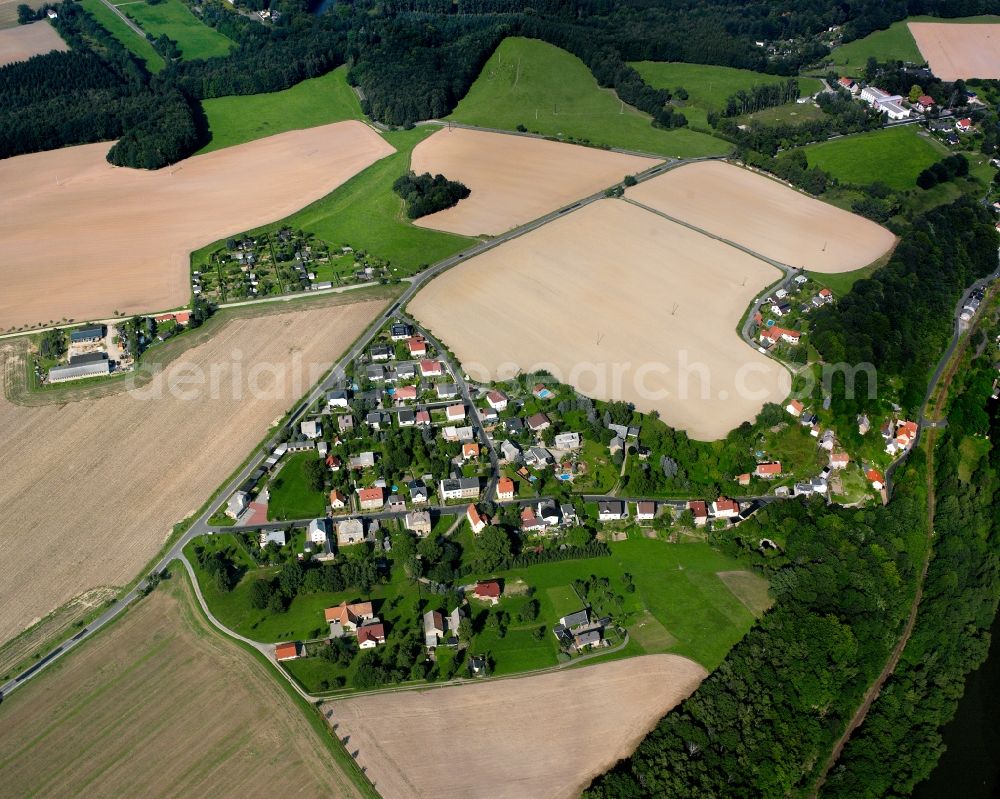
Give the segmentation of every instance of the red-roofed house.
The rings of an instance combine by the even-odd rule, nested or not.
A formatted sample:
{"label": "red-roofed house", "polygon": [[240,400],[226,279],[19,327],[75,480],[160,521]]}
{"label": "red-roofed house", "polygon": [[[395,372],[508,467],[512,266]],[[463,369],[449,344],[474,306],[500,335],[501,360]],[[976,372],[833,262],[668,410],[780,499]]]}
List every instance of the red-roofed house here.
{"label": "red-roofed house", "polygon": [[479,457],[480,453],[480,447],[478,443],[467,443],[463,445],[462,456],[464,460],[471,460]]}
{"label": "red-roofed house", "polygon": [[771,462],[761,463],[756,466],[754,473],[755,476],[767,479],[772,479],[781,475],[782,469],[780,461],[778,462]]}
{"label": "red-roofed house", "polygon": [[415,418],[415,425],[430,425],[431,423],[430,411],[423,409],[417,411]]}
{"label": "red-roofed house", "polygon": [[378,486],[373,488],[363,488],[358,491],[361,509],[364,510],[374,510],[381,509],[384,503],[383,494],[383,489]]}
{"label": "red-roofed house", "polygon": [[338,472],[342,467],[342,460],[339,456],[335,455],[329,455],[326,460],[326,464],[332,472]]}
{"label": "red-roofed house", "polygon": [[499,582],[493,580],[489,581],[478,582],[475,586],[473,592],[473,597],[484,601],[488,601],[495,605],[498,603],[501,595],[501,588]]}
{"label": "red-roofed house", "polygon": [[917,110],[921,112],[928,112],[935,104],[933,98],[928,95],[921,95],[918,99],[916,105]]}
{"label": "red-roofed house", "polygon": [[474,534],[478,534],[488,525],[488,520],[485,516],[480,514],[474,504],[469,504],[466,513],[467,518]]}
{"label": "red-roofed house", "polygon": [[716,501],[712,503],[712,514],[718,518],[731,518],[739,515],[739,507],[738,503],[730,499],[723,497],[719,497]]}
{"label": "red-roofed house", "polygon": [[444,372],[442,362],[435,360],[425,360],[427,359],[419,361],[419,367],[422,377],[436,377],[441,376]]}
{"label": "red-roofed house", "polygon": [[275,646],[275,657],[277,661],[283,661],[297,658],[299,655],[299,647],[297,642],[292,642],[288,643],[280,643]]}
{"label": "red-roofed house", "polygon": [[446,407],[446,417],[448,421],[459,421],[465,419],[466,415],[464,404],[457,404]]}
{"label": "red-roofed house", "polygon": [[797,417],[800,416],[805,407],[799,400],[792,400],[785,406],[785,410],[790,414]]}
{"label": "red-roofed house", "polygon": [[832,294],[831,290],[827,288],[822,288],[818,293],[819,296],[824,298],[824,299],[828,298],[832,298]]}
{"label": "red-roofed house", "polygon": [[884,486],[884,477],[881,472],[875,469],[870,469],[866,471],[866,477],[877,491],[880,491]]}
{"label": "red-roofed house", "polygon": [[525,531],[532,531],[545,528],[546,526],[545,522],[538,518],[533,508],[529,506],[524,508],[521,512],[520,517],[521,528]]}
{"label": "red-roofed house", "polygon": [[968,132],[972,127],[972,120],[969,118],[964,118],[957,121],[955,125],[956,131],[963,133]]}
{"label": "red-roofed house", "polygon": [[838,81],[838,85],[850,92],[853,96],[860,92],[860,87],[850,77],[841,77]]}
{"label": "red-roofed house", "polygon": [[487,402],[491,408],[499,412],[506,409],[508,402],[508,398],[502,393],[493,389],[487,395]]}
{"label": "red-roofed house", "polygon": [[748,472],[737,476],[737,481],[740,486],[747,486],[750,484],[751,476]]}
{"label": "red-roofed house", "polygon": [[402,386],[395,390],[394,398],[397,403],[416,400],[418,395],[417,388],[414,386]]}
{"label": "red-roofed house", "polygon": [[834,469],[841,469],[846,468],[850,461],[850,456],[845,452],[832,452],[830,458],[830,466]]}
{"label": "red-roofed house", "polygon": [[407,340],[407,344],[410,355],[414,357],[421,357],[426,355],[427,350],[426,343],[422,337],[414,336]]}
{"label": "red-roofed house", "polygon": [[708,514],[707,504],[703,501],[699,500],[692,500],[688,502],[688,509],[691,510],[694,518],[694,523],[698,526],[702,526],[707,522]]}
{"label": "red-roofed house", "polygon": [[636,510],[636,519],[642,521],[654,520],[656,516],[656,503],[653,501],[641,501],[637,503]]}
{"label": "red-roofed house", "polygon": [[496,491],[498,500],[508,500],[513,499],[515,490],[515,484],[509,477],[501,477],[498,482]]}
{"label": "red-roofed house", "polygon": [[528,417],[525,421],[527,427],[533,432],[539,432],[546,429],[550,426],[550,419],[545,413],[539,412]]}
{"label": "red-roofed house", "polygon": [[365,622],[374,618],[373,606],[370,601],[351,603],[344,601],[338,605],[324,610],[325,621],[332,625],[340,625],[337,635],[341,635],[344,631],[352,632]]}
{"label": "red-roofed house", "polygon": [[344,509],[346,506],[347,498],[341,490],[333,489],[329,495],[330,505],[332,509],[337,510]]}
{"label": "red-roofed house", "polygon": [[373,623],[358,628],[357,633],[357,638],[360,649],[370,649],[385,643],[385,632],[383,623]]}

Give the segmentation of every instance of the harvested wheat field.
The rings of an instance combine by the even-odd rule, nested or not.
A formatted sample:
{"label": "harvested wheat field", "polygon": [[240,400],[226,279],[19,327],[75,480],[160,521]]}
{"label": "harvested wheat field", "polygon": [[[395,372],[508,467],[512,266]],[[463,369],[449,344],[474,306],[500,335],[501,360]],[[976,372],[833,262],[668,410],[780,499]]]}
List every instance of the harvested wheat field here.
{"label": "harvested wheat field", "polygon": [[790,266],[826,273],[848,272],[867,266],[883,255],[894,245],[895,237],[891,232],[871,221],[805,195],[775,180],[739,167],[721,162],[712,161],[688,164],[626,190],[628,198],[681,221],[740,245],[763,256]]}
{"label": "harvested wheat field", "polygon": [[[262,439],[271,423],[287,411],[385,306],[382,299],[339,305],[321,302],[311,309],[234,319],[216,327],[207,341],[181,354],[145,387],[96,399],[28,407],[13,404],[0,395],[0,482],[0,545],[5,553],[0,563],[0,641],[4,641],[89,587],[127,584],[159,549],[173,526],[201,506]],[[25,365],[6,348],[0,355],[7,355],[5,381]]]}
{"label": "harvested wheat field", "polygon": [[68,51],[69,47],[46,20],[26,25],[22,25],[0,31],[0,67],[13,63],[27,60],[33,56],[47,53],[54,50]]}
{"label": "harvested wheat field", "polygon": [[990,79],[1000,78],[1000,24],[980,24],[917,22],[909,22],[908,26],[921,54],[927,61],[933,73],[943,81],[952,81],[975,78]]}
{"label": "harvested wheat field", "polygon": [[340,738],[350,737],[346,744],[384,799],[489,797],[519,799],[576,797],[592,778],[628,754],[667,711],[691,694],[708,672],[691,660],[673,655],[652,655],[564,671],[471,685],[377,695],[328,703],[323,707]]}
{"label": "harvested wheat field", "polygon": [[471,195],[454,207],[420,218],[416,225],[463,235],[495,235],[521,225],[621,181],[626,175],[641,172],[657,164],[657,160],[574,145],[515,135],[455,128],[442,130],[417,145],[412,154],[411,168],[417,173],[443,174],[450,179],[462,182],[471,190]]}
{"label": "harvested wheat field", "polygon": [[107,142],[0,160],[0,252],[4,253],[0,274],[5,290],[0,295],[0,329],[69,318],[79,320],[110,317],[115,309],[126,314],[177,307],[189,301],[189,252],[215,240],[281,218],[318,199],[367,166],[394,151],[375,131],[357,120],[290,132],[193,157],[156,172],[114,167],[106,162]]}
{"label": "harvested wheat field", "polygon": [[193,608],[193,593],[182,570],[96,638],[55,665],[3,703],[0,714],[0,778],[7,796],[174,796],[251,797],[300,796],[360,797],[360,792],[338,766],[323,739],[264,665],[212,631]]}
{"label": "harvested wheat field", "polygon": [[698,439],[714,440],[757,414],[764,402],[784,399],[790,388],[790,377],[783,367],[740,340],[734,329],[754,296],[781,276],[779,270],[743,252],[621,200],[600,200],[472,259],[432,280],[410,303],[408,309],[448,345],[473,379],[507,379],[519,371],[545,370],[591,397],[632,401],[640,411],[658,410],[664,421]]}

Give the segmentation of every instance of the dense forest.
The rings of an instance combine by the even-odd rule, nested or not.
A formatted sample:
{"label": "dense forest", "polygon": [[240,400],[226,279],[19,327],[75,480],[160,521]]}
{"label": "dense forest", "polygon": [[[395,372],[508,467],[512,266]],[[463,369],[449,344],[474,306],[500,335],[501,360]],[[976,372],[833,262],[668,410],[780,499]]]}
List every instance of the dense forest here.
{"label": "dense forest", "polygon": [[[858,281],[839,302],[816,311],[812,324],[812,341],[827,363],[874,364],[883,383],[897,379],[900,383],[900,402],[908,411],[920,408],[931,369],[952,333],[956,303],[967,286],[996,269],[998,240],[992,215],[982,205],[968,198],[962,198],[949,205],[939,207],[913,220],[886,266],[875,272],[871,278]],[[844,385],[834,386],[834,409],[845,416],[869,406],[872,401],[862,385],[853,397],[845,397]]]}
{"label": "dense forest", "polygon": [[970,436],[1000,442],[1000,413],[990,396],[996,371],[991,357],[980,357],[957,376],[947,414],[949,425],[935,451],[936,510],[934,520],[936,540],[916,626],[897,669],[870,710],[864,725],[852,736],[821,795],[837,799],[864,796],[908,795],[916,784],[930,774],[942,751],[940,729],[954,715],[967,673],[985,661],[990,643],[989,633],[1000,593],[1000,565],[997,554],[1000,519],[995,506],[1000,484],[1000,450],[994,444],[964,480],[961,476],[963,440]]}
{"label": "dense forest", "polygon": [[[821,502],[776,503],[732,532],[717,535],[716,545],[749,558],[770,580],[775,604],[686,702],[666,716],[640,745],[633,756],[593,783],[585,795],[593,799],[648,796],[669,797],[714,796],[786,796],[805,791],[869,682],[878,674],[906,611],[919,563],[914,557],[925,529],[922,477],[917,467],[888,507],[858,510],[829,509]],[[781,547],[764,554],[758,545],[766,537]]]}
{"label": "dense forest", "polygon": [[405,200],[408,219],[416,219],[453,206],[470,195],[470,189],[458,181],[452,181],[440,174],[433,176],[429,173],[417,175],[411,171],[397,179],[393,184],[393,191]]}

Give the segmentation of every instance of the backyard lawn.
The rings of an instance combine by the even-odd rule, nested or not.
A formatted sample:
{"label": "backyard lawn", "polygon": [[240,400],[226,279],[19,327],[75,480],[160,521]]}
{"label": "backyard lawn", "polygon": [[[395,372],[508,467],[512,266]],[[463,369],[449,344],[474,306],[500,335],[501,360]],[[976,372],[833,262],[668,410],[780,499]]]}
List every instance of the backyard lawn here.
{"label": "backyard lawn", "polygon": [[688,156],[725,154],[732,149],[728,143],[704,134],[685,129],[663,130],[653,128],[647,115],[621,102],[611,90],[601,88],[588,68],[575,56],[550,44],[520,37],[505,39],[490,58],[466,95],[449,118],[468,124],[512,130],[519,125],[545,135],[664,155]]}
{"label": "backyard lawn", "polygon": [[[690,124],[702,128],[707,127],[707,113],[712,110],[722,110],[728,98],[740,90],[747,90],[754,86],[784,82],[786,77],[721,66],[668,62],[640,61],[631,64],[640,74],[645,81],[654,87],[673,91],[682,86],[689,94],[688,100],[675,103],[688,119]],[[800,95],[813,94],[821,88],[819,79],[800,77],[799,81]]]}
{"label": "backyard lawn", "polygon": [[315,451],[306,451],[289,455],[283,467],[271,480],[268,487],[270,495],[268,506],[268,519],[278,521],[319,517],[325,513],[326,497],[324,493],[311,490],[305,466],[318,457]]}
{"label": "backyard lawn", "polygon": [[116,6],[154,38],[164,35],[177,42],[182,58],[186,60],[210,58],[227,55],[235,45],[232,40],[200,21],[181,0],[162,0],[154,5],[143,2],[124,2]]}
{"label": "backyard lawn", "polygon": [[[804,147],[809,165],[821,168],[842,182],[856,184],[869,184],[878,180],[895,189],[913,188],[919,172],[949,154],[944,147],[911,125],[848,136]],[[873,170],[871,164],[879,164],[879,170]]]}
{"label": "backyard lawn", "polygon": [[125,47],[144,62],[148,70],[152,73],[160,72],[165,66],[165,60],[155,50],[150,42],[137,34],[116,14],[100,0],[79,0],[82,7],[96,19],[99,24],[103,27]]}
{"label": "backyard lawn", "polygon": [[200,152],[208,152],[288,131],[313,127],[344,120],[364,118],[355,92],[346,81],[347,66],[342,66],[323,76],[306,80],[284,91],[244,96],[228,96],[203,100],[202,104],[208,123],[211,139]]}

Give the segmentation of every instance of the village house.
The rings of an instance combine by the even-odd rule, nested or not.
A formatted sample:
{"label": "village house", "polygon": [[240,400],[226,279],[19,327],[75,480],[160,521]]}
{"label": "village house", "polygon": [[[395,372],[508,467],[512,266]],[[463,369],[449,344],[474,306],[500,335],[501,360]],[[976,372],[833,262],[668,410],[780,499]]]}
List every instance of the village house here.
{"label": "village house", "polygon": [[973,125],[971,118],[962,118],[955,123],[955,130],[960,133],[967,133],[972,129]]}
{"label": "village house", "polygon": [[474,498],[478,499],[480,492],[480,483],[478,478],[448,478],[440,481],[440,498],[444,501],[459,499]]}
{"label": "village house", "polygon": [[446,409],[446,417],[448,421],[460,421],[465,419],[466,415],[464,404],[450,405]]}
{"label": "village house", "polygon": [[573,505],[568,503],[564,503],[560,505],[560,515],[562,524],[567,526],[574,525],[578,522],[578,517],[575,509]]}
{"label": "village house", "polygon": [[415,418],[415,424],[418,426],[431,426],[431,418],[430,413],[427,409],[417,410]]}
{"label": "village house", "polygon": [[408,339],[407,344],[408,350],[411,357],[421,358],[427,354],[427,347],[426,343],[422,337],[417,336]]}
{"label": "village house", "polygon": [[365,625],[357,629],[357,637],[359,649],[370,649],[385,643],[385,632],[383,623],[374,623]]}
{"label": "village house", "polygon": [[441,377],[444,373],[444,369],[443,365],[440,361],[423,359],[419,363],[419,369],[422,377]]}
{"label": "village house", "polygon": [[351,456],[349,460],[349,465],[351,470],[361,470],[374,467],[375,463],[375,456],[373,452],[369,451],[363,452],[355,456]]}
{"label": "village house", "polygon": [[415,480],[408,483],[407,487],[410,493],[411,501],[415,504],[422,504],[427,502],[429,498],[429,493],[425,484],[419,480]]}
{"label": "village house", "polygon": [[881,472],[875,469],[868,469],[865,473],[866,478],[872,485],[876,491],[881,491],[885,484],[885,479]]}
{"label": "village house", "polygon": [[781,475],[782,469],[780,461],[768,462],[757,464],[754,472],[754,476],[765,479],[772,479]]}
{"label": "village house", "polygon": [[385,361],[390,359],[393,353],[391,346],[380,344],[372,347],[371,350],[371,359],[374,361]]}
{"label": "village house", "polygon": [[492,390],[487,393],[487,402],[490,408],[499,412],[506,409],[508,402],[508,398],[501,392],[494,390]]}
{"label": "village house", "polygon": [[542,384],[536,384],[532,390],[532,394],[535,398],[544,400],[552,398],[554,394]]}
{"label": "village house", "polygon": [[425,641],[425,645],[428,650],[434,649],[439,645],[440,639],[444,637],[446,631],[444,617],[440,611],[426,611],[423,616],[423,624]]}
{"label": "village house", "polygon": [[581,443],[580,434],[576,432],[566,432],[558,434],[554,437],[554,448],[562,450],[575,450],[581,448]]}
{"label": "village house", "polygon": [[609,501],[605,500],[598,503],[598,520],[604,522],[621,520],[628,517],[627,507],[624,502],[616,501]]}
{"label": "village house", "polygon": [[320,422],[316,420],[308,420],[302,422],[300,426],[301,433],[309,439],[314,439],[318,438],[322,435],[322,431]]}
{"label": "village house", "polygon": [[480,447],[478,443],[464,443],[462,451],[462,459],[465,461],[473,460],[478,458],[480,454]]}
{"label": "village house", "polygon": [[416,423],[416,416],[415,412],[409,409],[402,409],[397,414],[397,420],[400,427],[413,427]]}
{"label": "village house", "polygon": [[390,328],[390,339],[395,342],[409,339],[413,335],[413,331],[410,325],[403,323],[393,323]]}
{"label": "village house", "polygon": [[357,544],[363,542],[365,538],[363,522],[359,519],[348,519],[337,522],[336,529],[338,546],[343,547]]}
{"label": "village house", "polygon": [[515,486],[514,481],[507,477],[501,477],[497,483],[496,494],[498,500],[510,500],[514,498]]}
{"label": "village house", "polygon": [[522,531],[527,532],[536,532],[545,528],[545,523],[537,517],[535,510],[530,506],[523,508],[520,514],[520,522]]}
{"label": "village house", "polygon": [[501,442],[500,447],[501,455],[504,460],[510,463],[518,462],[521,452],[520,448],[513,442],[509,440],[505,440]]}
{"label": "village house", "polygon": [[416,364],[409,362],[402,362],[395,365],[393,376],[393,381],[399,381],[412,380],[416,378]]}
{"label": "village house", "polygon": [[368,380],[375,382],[380,382],[385,380],[386,374],[386,368],[380,364],[367,364],[365,373]]}
{"label": "village house", "polygon": [[848,77],[840,77],[837,84],[855,96],[860,93],[861,90],[857,83]]}
{"label": "village house", "polygon": [[494,605],[498,604],[502,592],[499,582],[494,580],[478,582],[474,587],[473,592],[473,597],[480,600],[489,602]]}
{"label": "village house", "polygon": [[845,452],[832,452],[830,456],[829,464],[832,469],[841,469],[846,468],[850,461],[850,456]]}
{"label": "village house", "polygon": [[228,499],[225,514],[234,519],[238,518],[246,509],[249,503],[249,497],[246,491],[238,490]]}
{"label": "village house", "polygon": [[657,510],[655,501],[639,501],[636,506],[636,519],[640,521],[650,521],[655,519]]}
{"label": "village house", "polygon": [[416,386],[401,386],[395,390],[393,397],[396,403],[409,402],[417,401],[418,393]]}
{"label": "village house", "polygon": [[379,487],[363,488],[358,490],[360,504],[361,510],[381,510],[384,503],[383,489]]}
{"label": "village house", "polygon": [[923,114],[932,110],[935,104],[933,98],[928,95],[921,95],[915,104],[915,109]]}
{"label": "village house", "polygon": [[692,500],[688,502],[687,509],[692,512],[693,520],[696,526],[704,526],[708,519],[708,508],[706,502],[699,500]]}
{"label": "village house", "polygon": [[387,498],[384,509],[384,512],[391,513],[403,513],[406,509],[406,505],[404,500],[399,494],[393,493]]}
{"label": "village house", "polygon": [[354,427],[354,420],[352,414],[343,414],[337,416],[338,431],[341,433],[345,433],[353,431]]}
{"label": "village house", "polygon": [[555,461],[552,455],[545,447],[530,447],[524,457],[525,464],[536,469],[541,469]]}
{"label": "village house", "polygon": [[712,515],[717,518],[729,519],[739,515],[739,503],[725,497],[720,497],[711,504]]}
{"label": "village house", "polygon": [[266,547],[268,544],[273,543],[280,547],[286,546],[286,536],[284,530],[261,530],[258,539],[260,547]]}
{"label": "village house", "polygon": [[791,415],[798,417],[802,414],[804,407],[800,401],[796,400],[792,400],[785,406],[785,410]]}
{"label": "village house", "polygon": [[468,442],[473,441],[474,437],[473,427],[469,426],[458,427],[454,425],[448,425],[441,429],[442,438],[447,441],[454,442]]}
{"label": "village house", "polygon": [[551,423],[549,417],[544,413],[539,412],[528,417],[525,422],[529,430],[533,432],[540,432],[548,428]]}
{"label": "village house", "polygon": [[744,487],[750,485],[751,477],[750,473],[744,473],[739,475],[738,475],[736,479],[739,486]]}
{"label": "village house", "polygon": [[347,409],[349,405],[349,393],[345,390],[335,390],[327,393],[326,397],[328,408],[340,408]]}
{"label": "village house", "polygon": [[297,642],[291,642],[289,643],[280,643],[275,646],[275,658],[278,662],[293,659],[299,657],[299,646]]}
{"label": "village house", "polygon": [[836,442],[836,437],[832,430],[828,430],[821,436],[819,445],[823,449],[832,452]]}
{"label": "village house", "polygon": [[334,510],[341,510],[346,508],[347,498],[345,494],[337,489],[333,489],[329,495],[330,507]]}
{"label": "village house", "polygon": [[537,503],[537,509],[536,514],[540,520],[544,522],[547,526],[553,527],[558,525],[560,521],[559,511],[557,505],[552,500],[542,500]]}
{"label": "village house", "polygon": [[870,429],[870,421],[867,415],[862,414],[857,417],[858,434],[862,436],[866,435]]}
{"label": "village house", "polygon": [[420,537],[425,537],[430,534],[432,527],[431,517],[429,511],[412,511],[407,513],[404,519],[405,527]]}
{"label": "village house", "polygon": [[366,622],[374,619],[373,604],[369,601],[350,603],[345,601],[334,607],[326,608],[324,612],[325,621],[330,625],[330,637],[340,637],[347,633],[354,632]]}
{"label": "village house", "polygon": [[496,422],[499,418],[498,412],[490,408],[479,409],[480,419],[484,422]]}
{"label": "village house", "polygon": [[375,431],[380,430],[384,421],[382,414],[377,411],[371,411],[366,416],[366,423],[369,428]]}
{"label": "village house", "polygon": [[488,519],[485,515],[481,515],[474,504],[469,504],[466,511],[466,516],[473,533],[477,535],[489,524]]}

